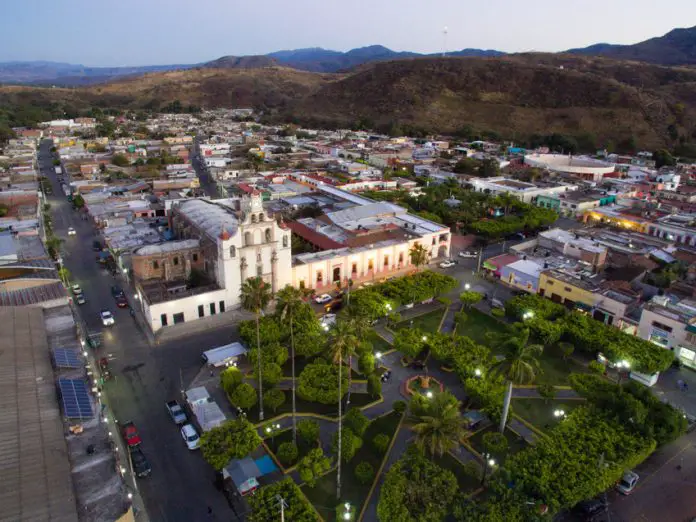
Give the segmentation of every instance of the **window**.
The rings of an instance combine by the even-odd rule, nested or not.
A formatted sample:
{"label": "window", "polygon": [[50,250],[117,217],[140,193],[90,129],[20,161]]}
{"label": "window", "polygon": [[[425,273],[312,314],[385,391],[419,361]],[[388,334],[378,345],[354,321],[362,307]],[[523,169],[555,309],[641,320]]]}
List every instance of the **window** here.
{"label": "window", "polygon": [[316,280],[317,284],[321,284],[323,281],[323,275],[321,271],[318,271],[316,275]]}
{"label": "window", "polygon": [[204,317],[204,307],[203,305],[199,305],[198,308],[198,317],[200,318]]}
{"label": "window", "polygon": [[234,246],[230,246],[229,252],[231,258],[235,258],[236,256],[236,247]]}
{"label": "window", "polygon": [[569,287],[564,287],[564,291],[568,292],[572,292],[572,289]]}
{"label": "window", "polygon": [[436,243],[436,240],[434,236],[432,239],[432,243],[431,243],[433,247]]}
{"label": "window", "polygon": [[372,271],[373,269],[373,260],[371,259],[369,260],[368,261],[368,271]]}
{"label": "window", "polygon": [[286,235],[284,235],[282,239],[282,246],[285,248],[287,248],[288,244],[288,236]]}
{"label": "window", "polygon": [[152,268],[156,270],[159,269],[159,265],[158,261],[153,261],[152,264]]}
{"label": "window", "polygon": [[353,274],[357,274],[357,263],[352,263],[351,273]]}
{"label": "window", "polygon": [[215,303],[210,303],[209,306],[211,316],[216,314],[216,307]]}
{"label": "window", "polygon": [[399,255],[398,261],[399,265],[402,265],[404,261],[404,255],[402,251]]}
{"label": "window", "polygon": [[259,212],[258,217],[259,222],[262,222],[263,221],[265,217],[264,213],[260,213]]}
{"label": "window", "polygon": [[246,232],[244,236],[245,240],[245,246],[249,246],[253,244],[252,236],[250,232]]}
{"label": "window", "polygon": [[252,214],[251,217],[251,222],[253,223],[257,223],[257,218],[256,214]]}
{"label": "window", "polygon": [[162,326],[167,326],[168,324],[167,318],[167,314],[161,314],[160,319]]}
{"label": "window", "polygon": [[266,243],[270,243],[272,240],[272,238],[271,229],[269,228],[265,230],[265,237]]}
{"label": "window", "polygon": [[198,254],[193,252],[192,257],[193,262],[197,262],[198,260]]}
{"label": "window", "polygon": [[385,255],[384,260],[384,266],[387,267],[389,266],[389,256],[387,255]]}
{"label": "window", "polygon": [[184,323],[185,321],[183,312],[179,313],[173,314],[173,320],[174,324]]}
{"label": "window", "polygon": [[259,276],[260,278],[263,274],[263,265],[259,264],[258,264],[256,268],[258,278]]}
{"label": "window", "polygon": [[220,300],[222,301],[219,301],[219,309],[220,313],[224,313],[225,311],[225,304],[224,300]]}
{"label": "window", "polygon": [[261,251],[258,251],[257,254],[257,263],[260,263],[262,260],[262,256]]}
{"label": "window", "polygon": [[177,266],[179,263],[179,259],[178,257],[174,257],[172,261],[174,266]]}

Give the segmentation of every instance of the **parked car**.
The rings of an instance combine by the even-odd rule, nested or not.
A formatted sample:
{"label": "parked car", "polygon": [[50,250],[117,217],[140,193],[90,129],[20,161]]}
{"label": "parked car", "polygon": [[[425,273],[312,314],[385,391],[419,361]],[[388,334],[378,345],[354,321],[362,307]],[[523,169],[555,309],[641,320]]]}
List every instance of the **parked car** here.
{"label": "parked car", "polygon": [[72,291],[75,296],[81,295],[82,294],[82,290],[79,284],[73,284],[71,288]]}
{"label": "parked car", "polygon": [[82,294],[76,295],[75,300],[78,305],[82,305],[86,303],[86,298],[85,300],[84,294],[80,293]]}
{"label": "parked car", "polygon": [[330,302],[333,298],[328,294],[322,294],[320,295],[315,297],[314,299],[315,303],[320,304],[322,304]]}
{"label": "parked car", "polygon": [[391,370],[386,370],[381,376],[380,378],[381,382],[385,382],[389,380],[391,376],[392,373]]}
{"label": "parked car", "polygon": [[125,295],[123,291],[120,287],[116,286],[112,286],[111,289],[112,296],[115,298],[126,296]]}
{"label": "parked car", "polygon": [[189,450],[194,450],[199,448],[200,442],[200,438],[193,425],[189,424],[185,424],[180,430],[182,437],[186,444]]}
{"label": "parked car", "polygon": [[499,308],[504,309],[505,307],[503,302],[498,299],[494,298],[492,299],[491,300],[491,307],[494,308]]}
{"label": "parked car", "polygon": [[172,419],[177,425],[186,423],[187,419],[187,416],[180,404],[175,400],[166,402],[166,407]]}
{"label": "parked car", "polygon": [[439,264],[439,267],[444,269],[449,268],[455,265],[456,263],[455,261],[451,260],[447,260],[442,262]]}
{"label": "parked car", "polygon": [[112,313],[110,311],[106,310],[102,310],[100,313],[100,317],[104,326],[112,326],[115,324],[115,320]]}
{"label": "parked car", "polygon": [[135,425],[131,420],[121,425],[121,431],[124,439],[127,445],[131,447],[139,445],[142,441],[138,433],[137,429]]}
{"label": "parked car", "polygon": [[138,446],[129,448],[131,460],[134,472],[137,477],[145,477],[149,475],[152,471],[151,466],[140,447]]}
{"label": "parked car", "polygon": [[67,233],[70,236],[76,235],[76,232],[74,228],[73,227],[69,227]]}
{"label": "parked car", "polygon": [[625,472],[621,480],[617,483],[616,488],[618,492],[624,495],[628,495],[631,494],[637,485],[639,479],[639,475],[631,470]]}
{"label": "parked car", "polygon": [[120,296],[116,298],[116,304],[118,308],[127,308],[129,305],[127,298],[124,296]]}
{"label": "parked car", "polygon": [[606,512],[607,507],[607,503],[603,496],[578,503],[573,510],[585,516],[585,520],[592,520],[599,514]]}
{"label": "parked car", "polygon": [[461,251],[460,253],[459,251],[459,256],[465,258],[474,258],[478,257],[478,252],[474,251]]}

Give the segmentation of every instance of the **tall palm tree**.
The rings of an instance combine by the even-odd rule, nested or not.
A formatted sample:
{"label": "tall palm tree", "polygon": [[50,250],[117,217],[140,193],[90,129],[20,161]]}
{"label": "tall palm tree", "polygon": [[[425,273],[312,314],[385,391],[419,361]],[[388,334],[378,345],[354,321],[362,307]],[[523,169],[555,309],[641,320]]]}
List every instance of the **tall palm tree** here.
{"label": "tall palm tree", "polygon": [[433,457],[437,454],[442,457],[444,453],[458,446],[465,433],[464,419],[460,414],[460,403],[451,393],[437,393],[430,399],[426,410],[413,415],[412,419],[415,423],[412,428],[416,435],[416,445],[423,451],[427,450]]}
{"label": "tall palm tree", "polygon": [[277,299],[276,309],[282,321],[288,320],[290,328],[291,362],[292,389],[292,413],[293,443],[296,443],[296,394],[295,371],[295,354],[294,331],[294,320],[296,315],[304,303],[302,298],[304,294],[302,290],[288,285],[277,293]]}
{"label": "tall palm tree", "polygon": [[255,314],[257,346],[258,372],[259,404],[259,420],[264,420],[263,399],[262,370],[262,358],[260,342],[260,318],[266,308],[271,300],[272,296],[271,286],[266,283],[262,278],[257,276],[257,277],[247,279],[242,285],[240,295],[241,305],[243,309]]}
{"label": "tall palm tree", "polygon": [[337,481],[337,488],[336,497],[340,500],[341,494],[341,472],[342,438],[342,364],[345,357],[349,359],[355,352],[360,342],[354,328],[354,321],[340,321],[335,324],[331,332],[329,349],[329,353],[333,361],[338,364],[339,368],[338,375],[338,424]]}
{"label": "tall palm tree", "polygon": [[503,376],[506,381],[506,389],[499,431],[503,433],[506,425],[512,393],[513,384],[528,384],[532,382],[540,371],[538,357],[543,352],[543,346],[535,344],[529,344],[529,329],[520,329],[517,336],[504,336],[495,348],[503,352],[504,358],[493,365],[491,374]]}
{"label": "tall palm tree", "polygon": [[409,251],[409,254],[411,262],[417,269],[427,263],[429,254],[428,250],[424,246],[419,243],[415,243]]}

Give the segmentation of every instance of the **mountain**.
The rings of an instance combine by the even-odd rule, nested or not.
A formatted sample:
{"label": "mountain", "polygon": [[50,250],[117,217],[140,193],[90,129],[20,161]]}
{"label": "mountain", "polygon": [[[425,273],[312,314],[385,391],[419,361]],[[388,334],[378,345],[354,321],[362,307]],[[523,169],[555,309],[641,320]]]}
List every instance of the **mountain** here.
{"label": "mountain", "polygon": [[70,85],[75,85],[97,83],[131,75],[140,75],[153,72],[161,72],[171,70],[191,68],[195,65],[186,65],[180,64],[176,65],[123,67],[86,67],[82,65],[44,61],[12,61],[8,62],[0,62],[0,83],[36,83]]}
{"label": "mountain", "polygon": [[567,53],[594,56],[601,56],[614,59],[639,61],[664,65],[696,65],[696,27],[675,29],[662,36],[654,38],[631,45],[616,45],[604,43],[594,45],[584,48],[567,50]]}
{"label": "mountain", "polygon": [[240,57],[232,56],[224,56],[215,60],[202,64],[201,67],[206,68],[230,68],[253,69],[266,67],[270,67],[278,65],[278,61],[272,57],[260,55],[256,55],[254,56],[244,56]]}
{"label": "mountain", "polygon": [[494,50],[485,50],[479,49],[467,48],[459,51],[447,52],[446,56],[473,57],[497,57],[506,55],[506,53],[500,51]]}

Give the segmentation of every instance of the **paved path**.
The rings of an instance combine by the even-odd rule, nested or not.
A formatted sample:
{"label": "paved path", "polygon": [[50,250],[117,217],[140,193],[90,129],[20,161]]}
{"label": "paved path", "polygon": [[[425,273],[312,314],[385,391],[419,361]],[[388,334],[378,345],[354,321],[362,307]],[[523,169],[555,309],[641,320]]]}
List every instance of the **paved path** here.
{"label": "paved path", "polygon": [[460,310],[458,304],[454,304],[449,306],[448,310],[440,328],[440,333],[452,333],[455,329],[455,314]]}
{"label": "paved path", "polygon": [[513,430],[518,434],[528,443],[532,445],[535,445],[539,438],[539,435],[524,424],[514,417],[509,417],[507,427]]}

